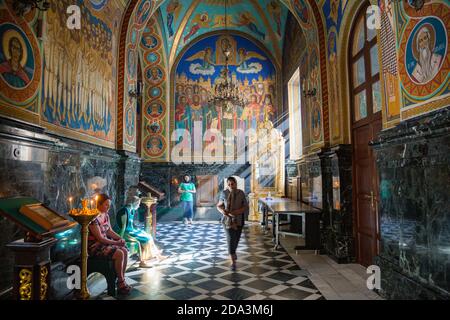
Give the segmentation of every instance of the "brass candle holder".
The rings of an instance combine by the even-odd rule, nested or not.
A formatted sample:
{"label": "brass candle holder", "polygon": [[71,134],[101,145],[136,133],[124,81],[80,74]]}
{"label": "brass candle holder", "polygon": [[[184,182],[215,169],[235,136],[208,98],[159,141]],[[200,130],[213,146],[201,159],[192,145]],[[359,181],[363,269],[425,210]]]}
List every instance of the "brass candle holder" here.
{"label": "brass candle holder", "polygon": [[70,209],[69,215],[77,222],[81,225],[81,240],[82,244],[81,259],[81,288],[79,294],[79,299],[86,300],[90,298],[90,294],[87,285],[87,264],[88,252],[87,248],[88,240],[88,225],[101,213],[95,208],[88,208],[89,200],[84,198],[81,202],[83,207],[80,209]]}
{"label": "brass candle holder", "polygon": [[151,235],[155,236],[153,230],[153,217],[152,206],[158,203],[158,199],[153,197],[149,196],[147,197],[142,198],[142,203],[146,205],[147,207],[147,212],[145,225],[145,229],[144,231]]}

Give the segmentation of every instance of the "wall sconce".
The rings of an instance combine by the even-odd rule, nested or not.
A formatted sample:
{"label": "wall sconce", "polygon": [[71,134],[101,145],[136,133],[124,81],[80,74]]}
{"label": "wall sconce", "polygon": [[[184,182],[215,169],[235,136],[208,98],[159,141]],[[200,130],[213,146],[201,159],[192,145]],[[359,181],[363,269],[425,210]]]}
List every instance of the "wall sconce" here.
{"label": "wall sconce", "polygon": [[421,10],[423,8],[425,0],[406,0],[405,2],[411,6],[417,11]]}
{"label": "wall sconce", "polygon": [[34,9],[37,9],[41,11],[47,11],[50,7],[50,3],[46,0],[15,0],[13,4],[13,8],[17,15],[22,16],[30,11]]}
{"label": "wall sconce", "polygon": [[143,85],[142,81],[137,81],[137,82],[136,86],[134,90],[129,90],[129,92],[128,93],[130,97],[136,99],[142,96],[143,86]]}
{"label": "wall sconce", "polygon": [[316,88],[311,89],[313,90],[307,90],[309,91],[304,90],[303,93],[304,97],[307,98],[316,96],[317,92]]}

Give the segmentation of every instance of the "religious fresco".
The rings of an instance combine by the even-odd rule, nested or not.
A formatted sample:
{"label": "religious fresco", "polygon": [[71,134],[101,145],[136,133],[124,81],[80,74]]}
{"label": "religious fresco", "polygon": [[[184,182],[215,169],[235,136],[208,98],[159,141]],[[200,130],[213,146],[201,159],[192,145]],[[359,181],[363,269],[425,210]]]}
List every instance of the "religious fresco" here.
{"label": "religious fresco", "polygon": [[326,26],[328,67],[328,84],[330,115],[330,127],[331,141],[335,143],[341,141],[343,135],[342,128],[342,111],[340,105],[340,96],[339,96],[341,88],[338,79],[339,69],[337,53],[339,49],[338,44],[338,40],[342,23],[343,15],[348,1],[336,0],[329,0],[324,2],[322,8],[325,19]]}
{"label": "religious fresco", "polygon": [[319,48],[315,45],[310,45],[308,48],[308,67],[309,69],[306,77],[302,83],[301,81],[301,87],[304,94],[312,91],[316,91],[316,95],[304,97],[305,106],[309,111],[309,126],[311,134],[310,144],[314,145],[323,141],[323,115],[321,99],[320,77],[319,54]]}
{"label": "religious fresco", "polygon": [[160,4],[161,3],[148,0],[137,0],[128,21],[124,21],[123,29],[126,25],[125,58],[119,67],[124,69],[124,78],[123,83],[119,81],[119,90],[124,90],[119,92],[119,97],[118,122],[123,123],[123,127],[117,136],[118,147],[132,152],[136,152],[136,144],[137,140],[136,133],[136,100],[129,95],[129,91],[136,91],[137,85],[137,72],[139,49],[141,45],[147,49],[151,50],[162,45],[161,41],[150,35],[142,37],[143,32],[149,20]]}
{"label": "religious fresco", "polygon": [[448,54],[450,19],[450,8],[447,1],[434,1],[424,5],[423,9],[417,12],[407,3],[396,4],[397,42],[399,48],[398,59],[402,103],[401,108],[401,118],[404,120],[448,105],[450,98],[449,94],[450,68],[450,58]]}
{"label": "religious fresco", "polygon": [[398,70],[398,64],[396,48],[395,24],[392,0],[380,0],[381,18],[381,23],[380,38],[382,78],[384,97],[384,119],[387,128],[397,123],[400,117],[400,86]]}
{"label": "religious fresco", "polygon": [[311,13],[308,7],[307,2],[306,0],[292,0],[291,2],[296,14],[299,19],[300,22],[303,27],[310,27],[311,23]]}
{"label": "religious fresco", "polygon": [[[312,10],[307,0],[291,0],[290,3],[292,9],[291,11],[302,28],[305,38],[306,46],[301,57],[299,66],[301,91],[302,95],[301,99],[301,103],[303,147],[305,154],[323,146],[324,140],[324,130],[329,128],[324,128],[324,112],[322,92],[322,78],[320,62],[322,55],[327,54],[320,51],[320,39],[316,21]],[[336,49],[336,44],[329,44],[329,47]]]}
{"label": "religious fresco", "polygon": [[35,68],[35,61],[32,48],[30,43],[22,30],[13,24],[2,24],[0,27],[0,36],[2,45],[0,49],[0,75],[3,81],[12,89],[23,89],[28,86],[34,76]]}
{"label": "religious fresco", "polygon": [[[1,19],[0,28],[0,84],[1,88],[0,95],[0,112],[7,115],[11,115],[15,117],[21,117],[22,113],[18,113],[19,110],[36,114],[38,111],[38,102],[37,95],[40,83],[42,69],[41,64],[40,52],[37,40],[30,24],[35,20],[33,12],[31,12],[23,19],[18,19],[14,17],[12,9],[9,4],[1,2],[0,5],[0,15]],[[23,115],[24,120],[30,119],[27,115]]]}
{"label": "religious fresco", "polygon": [[[225,21],[224,8],[224,2],[215,0],[197,1],[189,1],[169,0],[161,6],[161,14],[163,18],[165,30],[165,35],[169,41],[169,51],[173,51],[172,58],[176,56],[193,40],[206,33],[216,30],[224,30],[226,22],[229,30],[238,30],[246,33],[264,43],[276,57],[280,55],[284,37],[285,22],[287,17],[288,9],[283,3],[278,0],[266,0],[251,2],[245,2],[234,0],[228,1],[227,21]],[[178,40],[176,36],[178,31],[182,33]],[[187,15],[187,19],[182,17]]]}
{"label": "religious fresco", "polygon": [[286,24],[285,43],[283,50],[283,63],[282,67],[283,73],[283,77],[285,84],[289,80],[300,65],[299,60],[303,52],[306,47],[306,41],[304,33],[297,20],[292,14],[289,14]]}
{"label": "religious fresco", "polygon": [[160,7],[162,17],[164,22],[165,30],[168,39],[171,40],[174,38],[176,32],[180,26],[181,21],[181,17],[185,16],[187,11],[189,8],[189,4],[187,1],[177,0],[168,0]]}
{"label": "religious fresco", "polygon": [[327,31],[329,31],[333,26],[336,30],[336,33],[339,34],[341,27],[344,13],[346,9],[347,5],[347,1],[343,0],[328,0],[324,1],[322,9],[325,19]]}
{"label": "religious fresco", "polygon": [[305,154],[311,144],[311,139],[310,124],[311,122],[309,121],[311,112],[310,111],[309,104],[303,95],[303,91],[304,85],[307,81],[308,73],[309,75],[308,58],[308,52],[305,47],[305,49],[301,57],[299,68],[300,80],[301,107],[300,105],[301,110],[302,132],[302,145]]}
{"label": "religious fresco", "polygon": [[[51,7],[47,12],[47,28],[46,41],[44,47],[44,72],[42,84],[42,100],[41,115],[45,126],[59,134],[74,138],[82,139],[110,147],[115,147],[116,119],[116,81],[117,77],[116,64],[117,36],[123,10],[121,1],[76,1],[82,12],[81,31],[72,31],[66,27],[67,14],[65,9],[74,1],[63,0],[52,3]],[[128,60],[134,60],[135,56],[130,56]]]}
{"label": "religious fresco", "polygon": [[156,162],[167,161],[167,102],[167,92],[168,88],[167,75],[167,69],[161,29],[155,18],[151,18],[143,32],[140,47],[141,54],[143,58],[143,67],[144,91],[142,111],[141,145],[141,156],[145,161]]}
{"label": "religious fresco", "polygon": [[98,11],[103,9],[107,4],[109,0],[89,0],[90,3],[93,9]]}
{"label": "religious fresco", "polygon": [[328,58],[329,84],[328,89],[329,93],[329,97],[331,133],[331,137],[333,141],[338,141],[341,136],[341,112],[340,101],[339,97],[340,87],[338,79],[338,71],[337,48],[337,30],[333,27],[329,30],[327,46]]}
{"label": "religious fresco", "polygon": [[[186,51],[181,58],[176,68],[174,83],[175,110],[172,116],[173,129],[186,129],[192,132],[194,121],[201,121],[203,132],[209,129],[218,129],[225,137],[228,129],[236,130],[241,129],[245,131],[250,128],[256,129],[258,124],[266,120],[273,121],[277,115],[277,80],[276,70],[270,58],[257,46],[251,41],[243,37],[235,35],[214,35],[201,40]],[[230,70],[232,78],[239,83],[240,89],[244,95],[246,104],[243,108],[231,105],[226,108],[216,108],[209,103],[209,94],[213,89],[214,84],[224,80],[220,77],[224,67],[224,61],[222,57],[222,46],[229,44],[231,49]]]}

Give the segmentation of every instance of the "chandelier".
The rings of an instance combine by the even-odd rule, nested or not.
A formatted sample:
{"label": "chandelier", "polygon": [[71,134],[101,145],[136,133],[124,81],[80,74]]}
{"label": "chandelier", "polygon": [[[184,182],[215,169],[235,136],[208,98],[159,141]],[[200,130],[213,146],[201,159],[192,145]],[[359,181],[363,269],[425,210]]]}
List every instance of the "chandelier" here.
{"label": "chandelier", "polygon": [[[231,46],[228,42],[228,45],[222,48],[223,55],[225,56],[225,67],[221,70],[219,78],[216,81],[214,86],[213,93],[212,97],[209,99],[209,103],[217,106],[229,108],[233,106],[244,106],[245,102],[243,98],[242,94],[239,89],[239,85],[234,81],[229,68],[229,61],[231,53]],[[225,0],[225,34],[228,35],[228,24],[227,5],[228,1]]]}

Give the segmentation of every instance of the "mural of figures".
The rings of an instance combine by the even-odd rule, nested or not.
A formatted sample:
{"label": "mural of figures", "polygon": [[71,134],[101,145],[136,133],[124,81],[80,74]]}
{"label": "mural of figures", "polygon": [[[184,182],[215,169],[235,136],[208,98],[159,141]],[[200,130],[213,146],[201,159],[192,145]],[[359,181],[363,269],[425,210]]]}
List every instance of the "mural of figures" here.
{"label": "mural of figures", "polygon": [[[118,30],[121,18],[120,13],[123,9],[114,1],[108,1],[100,11],[90,10],[86,2],[79,0],[75,3],[80,6],[82,13],[82,29],[78,32],[73,32],[66,27],[67,6],[74,1],[63,0],[54,2],[47,12],[47,41],[44,50],[44,73],[42,89],[42,103],[41,114],[44,121],[49,124],[63,128],[66,135],[83,134],[103,140],[103,145],[114,147],[115,136],[116,74],[116,58],[112,53],[116,51]],[[136,56],[131,52],[127,52],[127,61],[134,64]]]}
{"label": "mural of figures", "polygon": [[[173,10],[168,4],[169,0],[163,5],[161,10],[165,28],[165,34],[168,40],[168,52],[175,52],[172,62],[175,62],[175,57],[182,52],[191,41],[209,32],[213,29],[221,30],[226,29],[236,31],[244,32],[264,43],[264,44],[277,60],[280,58],[279,54],[285,40],[283,35],[286,28],[285,22],[287,18],[289,11],[288,7],[278,0],[268,0],[248,1],[228,0],[227,17],[225,19],[224,4],[224,0],[209,0],[194,2],[189,2],[179,1],[182,5],[180,9],[180,17],[184,14],[188,15],[188,19],[175,19],[171,27],[169,22],[172,20],[167,12]],[[181,38],[177,38],[172,32],[177,33],[182,33]],[[215,59],[217,64],[221,63],[219,59]],[[173,46],[177,48],[172,50]]]}
{"label": "mural of figures", "polygon": [[338,66],[337,61],[337,44],[336,33],[333,29],[328,36],[329,73],[330,77],[329,84],[329,99],[331,121],[331,128],[332,138],[336,139],[340,138],[340,124],[341,118],[340,120],[339,95]]}
{"label": "mural of figures", "polygon": [[171,0],[166,8],[167,22],[167,28],[169,36],[171,39],[174,35],[174,30],[173,25],[175,20],[177,20],[182,7],[179,0]]}
{"label": "mural of figures", "polygon": [[[216,129],[226,134],[229,129],[235,132],[239,129],[257,128],[258,124],[266,120],[274,121],[277,115],[276,78],[275,68],[270,59],[263,51],[248,39],[235,35],[230,35],[228,39],[218,35],[214,35],[200,41],[188,49],[181,58],[176,68],[175,81],[175,96],[174,129],[186,129],[191,131],[195,121],[201,121],[203,129]],[[242,107],[231,105],[224,107],[213,106],[209,102],[209,94],[216,83],[223,80],[222,75],[224,67],[216,62],[218,51],[222,51],[222,45],[229,46],[232,55],[237,58],[231,59],[229,68],[233,79],[239,84],[240,90],[244,93],[247,103]]]}
{"label": "mural of figures", "polygon": [[137,26],[141,26],[145,24],[147,22],[150,15],[152,13],[153,5],[151,0],[145,0],[140,3],[136,11],[135,20],[135,22]]}
{"label": "mural of figures", "polygon": [[[142,36],[140,48],[143,57],[147,57],[143,67],[143,78],[145,87],[143,99],[143,119],[141,131],[142,138],[141,141],[142,157],[147,161],[166,161],[167,153],[166,137],[167,131],[166,121],[167,113],[166,97],[167,89],[167,81],[166,81],[167,68],[164,57],[165,50],[163,46],[162,32],[155,18],[150,18]],[[174,6],[177,1],[173,1]]]}
{"label": "mural of figures", "polygon": [[186,43],[193,37],[194,37],[201,28],[208,28],[210,24],[211,21],[209,16],[207,12],[203,12],[205,13],[197,14],[192,21],[192,24],[190,29],[188,33],[184,36],[183,41],[184,39],[184,43]]}

